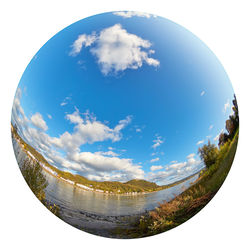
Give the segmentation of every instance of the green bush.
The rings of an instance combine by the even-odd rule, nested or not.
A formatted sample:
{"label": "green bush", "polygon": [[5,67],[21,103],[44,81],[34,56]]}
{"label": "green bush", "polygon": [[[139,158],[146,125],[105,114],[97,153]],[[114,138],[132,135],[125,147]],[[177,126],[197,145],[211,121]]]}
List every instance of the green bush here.
{"label": "green bush", "polygon": [[198,149],[198,154],[199,152],[200,156],[207,168],[211,167],[212,165],[216,163],[217,158],[219,151],[217,147],[213,144],[210,143],[210,141],[208,141],[208,144],[202,145],[204,146]]}
{"label": "green bush", "polygon": [[45,194],[44,190],[47,186],[48,184],[46,179],[42,172],[42,170],[39,164],[30,160],[25,160],[21,168],[21,171],[27,183],[30,188],[40,201],[44,200],[45,198]]}

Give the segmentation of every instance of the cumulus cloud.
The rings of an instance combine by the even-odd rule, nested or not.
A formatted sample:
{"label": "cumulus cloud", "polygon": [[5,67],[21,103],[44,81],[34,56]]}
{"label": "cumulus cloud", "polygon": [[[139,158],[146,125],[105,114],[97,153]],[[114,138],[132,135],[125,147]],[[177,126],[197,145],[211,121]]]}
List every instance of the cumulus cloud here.
{"label": "cumulus cloud", "polygon": [[[97,142],[107,141],[114,142],[121,140],[122,136],[122,130],[131,123],[132,117],[128,115],[125,119],[118,121],[113,128],[98,120],[96,116],[88,112],[82,113],[77,109],[72,113],[65,116],[66,121],[73,126],[72,132],[65,131],[63,134],[57,137],[53,137],[47,134],[48,127],[43,119],[41,114],[37,112],[28,119],[25,114],[21,106],[21,91],[18,89],[14,102],[12,112],[12,123],[17,125],[20,136],[37,150],[53,165],[63,170],[73,170],[92,180],[105,181],[127,181],[134,178],[141,179],[145,179],[162,184],[167,184],[179,180],[188,176],[204,167],[201,161],[195,159],[195,154],[189,154],[186,161],[182,162],[172,162],[169,166],[154,165],[150,167],[151,172],[146,174],[142,168],[141,163],[135,163],[133,159],[120,157],[117,153],[114,152],[114,147],[109,146],[107,151],[98,151],[96,152],[82,151],[82,145],[91,144]],[[154,143],[162,143],[163,141],[157,134]]]}
{"label": "cumulus cloud", "polygon": [[201,140],[197,142],[197,145],[203,144],[204,142],[204,140]]}
{"label": "cumulus cloud", "polygon": [[230,103],[228,99],[227,101],[224,105],[224,107],[223,112],[226,113],[227,109],[231,108],[230,107]]}
{"label": "cumulus cloud", "polygon": [[123,129],[131,122],[132,118],[132,116],[127,116],[124,120],[120,120],[118,124],[118,125],[115,126],[114,131],[117,131],[118,132]]}
{"label": "cumulus cloud", "polygon": [[83,119],[80,117],[79,112],[77,109],[75,112],[71,114],[67,114],[66,116],[66,120],[67,119],[72,123],[78,124],[83,123]]}
{"label": "cumulus cloud", "polygon": [[149,48],[153,45],[147,40],[145,40],[138,36],[134,34],[129,33],[126,29],[122,28],[121,24],[116,24],[112,26],[104,29],[98,34],[90,35],[90,37],[85,34],[80,35],[77,40],[73,43],[72,48],[70,55],[77,55],[81,52],[83,44],[86,47],[90,46],[90,52],[96,57],[102,73],[106,75],[113,72],[115,73],[129,69],[137,69],[142,67],[143,63],[147,64],[154,67],[159,66],[160,62],[156,59],[149,56],[155,52],[155,51]]}
{"label": "cumulus cloud", "polygon": [[47,114],[48,118],[51,119],[52,119],[52,116],[49,114]]}
{"label": "cumulus cloud", "polygon": [[186,157],[189,159],[194,158],[195,154],[193,153],[190,154]]}
{"label": "cumulus cloud", "polygon": [[35,113],[37,114],[32,115],[31,120],[32,124],[38,128],[40,128],[40,129],[45,131],[49,128],[48,127],[46,123],[43,119],[42,115],[39,113]]}
{"label": "cumulus cloud", "polygon": [[[16,92],[13,104],[12,111],[11,120],[12,118],[12,123],[16,125],[20,124],[20,128],[25,128],[27,125],[28,118],[25,115],[23,108],[21,106],[21,99],[22,93],[20,88],[18,88]],[[22,132],[21,129],[20,132]]]}
{"label": "cumulus cloud", "polygon": [[161,145],[164,141],[163,141],[161,136],[157,136],[156,139],[153,140],[154,145],[153,143],[152,148],[155,149]]}
{"label": "cumulus cloud", "polygon": [[154,15],[152,15],[148,13],[133,11],[119,11],[117,12],[113,12],[114,15],[120,16],[124,18],[130,18],[135,16],[140,17],[150,18],[151,17],[157,17]]}
{"label": "cumulus cloud", "polygon": [[[167,184],[169,183],[168,181],[170,176],[173,175],[174,175],[175,171],[159,171],[155,172],[149,172],[146,178],[148,179],[146,180],[157,183],[161,185]],[[170,181],[171,183],[171,180]]]}
{"label": "cumulus cloud", "polygon": [[95,152],[95,154],[100,155],[106,156],[110,156],[115,157],[120,155],[110,150],[105,152],[101,151]]}
{"label": "cumulus cloud", "polygon": [[152,171],[154,171],[158,170],[163,169],[163,166],[159,165],[154,165],[150,167],[151,172]]}
{"label": "cumulus cloud", "polygon": [[165,170],[155,172],[153,171],[159,170],[164,168],[163,166],[152,166],[151,169],[152,172],[149,172],[147,176],[146,175],[147,180],[155,182],[162,185],[169,184],[182,179],[186,177],[191,175],[193,173],[197,172],[203,168],[204,168],[204,166],[200,160],[195,159],[195,154],[191,154],[187,156],[187,161],[181,162],[179,162],[179,163],[175,161],[170,165],[165,166],[165,169]]}
{"label": "cumulus cloud", "polygon": [[209,130],[212,130],[214,126],[215,125],[210,125],[209,128]]}
{"label": "cumulus cloud", "polygon": [[75,40],[71,47],[72,47],[72,49],[70,53],[71,56],[75,56],[81,52],[83,45],[86,47],[92,46],[90,45],[93,44],[97,38],[95,34],[96,33],[93,33],[90,35],[83,34],[78,36],[77,40]]}
{"label": "cumulus cloud", "polygon": [[173,161],[169,162],[172,164],[179,162],[175,160]]}
{"label": "cumulus cloud", "polygon": [[72,100],[71,99],[71,97],[69,96],[67,97],[63,98],[65,99],[60,103],[60,106],[64,106],[68,104],[68,101]]}
{"label": "cumulus cloud", "polygon": [[123,174],[121,173],[126,173],[126,179],[123,181],[136,178],[143,178],[144,176],[144,171],[142,170],[140,165],[133,164],[132,159],[121,158],[115,157],[107,157],[103,155],[89,152],[80,152],[82,153],[77,153],[73,154],[71,158],[76,162],[87,167],[91,168],[92,171],[93,169],[93,174],[97,172],[103,173],[107,174],[111,174],[113,172]]}
{"label": "cumulus cloud", "polygon": [[[98,180],[127,181],[131,179],[137,178],[141,179],[144,178],[144,173],[140,164],[135,164],[132,159],[126,158],[119,158],[118,154],[112,151],[114,147],[108,147],[110,151],[85,152],[81,152],[80,147],[81,145],[108,140],[112,142],[119,141],[122,137],[122,131],[131,121],[132,117],[128,115],[125,119],[118,121],[117,125],[111,128],[97,119],[94,115],[87,112],[81,115],[78,109],[71,114],[67,114],[64,118],[74,125],[72,134],[66,131],[58,137],[51,137],[45,132],[48,128],[40,113],[36,113],[29,120],[26,116],[20,104],[21,95],[21,91],[18,90],[15,99],[12,112],[12,122],[17,125],[19,134],[31,145],[43,155],[50,163],[59,168],[65,170],[73,170],[82,174],[86,177],[93,180]],[[34,127],[31,126],[32,123]]]}
{"label": "cumulus cloud", "polygon": [[77,151],[80,146],[87,143],[91,144],[95,142],[101,142],[106,140],[110,140],[113,142],[119,141],[122,137],[121,130],[125,128],[131,121],[131,116],[127,116],[124,120],[120,120],[116,126],[113,129],[103,123],[99,121],[93,116],[89,116],[89,112],[85,113],[85,117],[81,117],[79,110],[77,110],[71,114],[67,114],[65,118],[75,125],[73,133],[69,133],[68,131],[64,132],[60,137],[51,138],[51,142],[55,147],[66,150],[68,152]]}
{"label": "cumulus cloud", "polygon": [[154,162],[161,160],[159,158],[160,157],[155,158],[150,160],[151,163]]}
{"label": "cumulus cloud", "polygon": [[179,169],[185,166],[186,166],[186,162],[180,162],[182,163],[176,163],[172,164],[166,168],[170,169],[169,168]]}

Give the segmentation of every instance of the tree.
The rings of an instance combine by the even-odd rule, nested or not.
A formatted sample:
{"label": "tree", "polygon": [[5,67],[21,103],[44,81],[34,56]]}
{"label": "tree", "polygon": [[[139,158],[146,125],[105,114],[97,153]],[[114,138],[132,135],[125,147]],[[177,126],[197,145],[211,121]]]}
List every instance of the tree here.
{"label": "tree", "polygon": [[226,130],[228,131],[228,135],[231,140],[234,136],[239,126],[239,119],[238,106],[235,94],[234,96],[234,100],[232,101],[233,105],[232,110],[233,110],[233,114],[229,116],[229,118],[226,122]]}
{"label": "tree", "polygon": [[233,114],[229,116],[229,118],[230,119],[226,120],[226,125],[225,127],[228,133],[221,133],[220,135],[218,144],[219,146],[220,147],[226,143],[229,139],[232,140],[239,126],[239,119],[238,106],[236,98],[235,94],[232,102],[233,104],[232,111],[233,109]]}
{"label": "tree", "polygon": [[18,130],[17,125],[18,124],[14,124],[14,125],[13,127],[15,132],[16,134]]}
{"label": "tree", "polygon": [[234,94],[234,100],[232,101],[233,103],[233,107],[232,108],[234,112],[234,117],[236,125],[240,126],[239,125],[239,119],[238,106],[236,97]]}
{"label": "tree", "polygon": [[227,121],[226,119],[226,129],[228,132],[228,137],[231,138],[230,134],[231,135],[233,135],[235,130],[235,125],[232,119],[228,119]]}
{"label": "tree", "polygon": [[21,171],[28,185],[40,201],[43,201],[45,198],[45,194],[44,190],[47,186],[48,184],[46,179],[42,172],[42,170],[38,162],[36,162],[26,159],[28,160],[25,160],[21,168]]}
{"label": "tree", "polygon": [[198,152],[202,161],[203,161],[207,168],[208,168],[214,164],[215,164],[217,157],[219,152],[217,146],[216,148],[215,144],[211,144],[209,139],[208,144],[203,145],[202,147],[198,149]]}
{"label": "tree", "polygon": [[221,133],[219,137],[219,142],[218,143],[219,147],[220,147],[226,143],[228,141],[229,137],[227,133]]}
{"label": "tree", "polygon": [[51,203],[45,199],[45,191],[44,191],[48,184],[48,183],[43,173],[42,174],[42,169],[38,162],[33,161],[26,159],[23,164],[21,168],[21,171],[28,185],[39,200],[54,214],[59,217],[60,217],[60,207],[55,204]]}

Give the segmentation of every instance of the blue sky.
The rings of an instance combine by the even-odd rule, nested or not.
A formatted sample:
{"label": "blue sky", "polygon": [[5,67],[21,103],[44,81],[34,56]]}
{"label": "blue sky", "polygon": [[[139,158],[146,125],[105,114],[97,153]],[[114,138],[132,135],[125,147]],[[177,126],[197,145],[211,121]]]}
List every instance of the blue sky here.
{"label": "blue sky", "polygon": [[19,83],[12,110],[12,122],[16,123],[22,137],[44,155],[51,164],[63,170],[78,173],[94,180],[112,180],[125,181],[135,178],[142,178],[162,184],[173,182],[192,174],[203,167],[197,154],[198,147],[210,140],[217,144],[218,135],[225,126],[225,121],[231,112],[231,101],[233,97],[233,90],[229,79],[218,59],[197,37],[182,27],[166,19],[139,12],[116,12],[98,15],[84,19],[67,27],[52,38],[39,50],[27,67]]}

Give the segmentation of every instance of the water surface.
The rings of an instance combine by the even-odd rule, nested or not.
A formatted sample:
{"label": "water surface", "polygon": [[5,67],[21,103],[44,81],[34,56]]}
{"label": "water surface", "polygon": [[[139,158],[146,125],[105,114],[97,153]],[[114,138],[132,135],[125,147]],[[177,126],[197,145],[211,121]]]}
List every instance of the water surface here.
{"label": "water surface", "polygon": [[160,202],[165,201],[163,200],[169,201],[189,187],[191,183],[197,179],[198,175],[196,175],[180,184],[160,191],[145,194],[133,195],[113,195],[101,193],[98,193],[90,191],[86,191],[54,177],[46,172],[46,177],[48,181],[48,185],[45,191],[47,199],[52,202],[56,204],[60,204],[69,207],[74,210],[81,210],[85,211],[89,213],[93,213],[103,215],[125,215],[136,214],[150,210],[154,209],[158,204]]}
{"label": "water surface", "polygon": [[[56,204],[60,210],[60,217],[66,222],[76,227],[95,234],[113,238],[112,230],[118,227],[122,228],[127,228],[131,226],[131,221],[138,219],[140,214],[146,211],[154,209],[160,202],[169,201],[184,191],[198,178],[198,173],[191,178],[175,186],[159,191],[146,194],[133,195],[114,195],[102,193],[98,193],[90,191],[86,191],[76,186],[70,184],[55,177],[43,170],[45,176],[48,182],[48,185],[45,190],[46,199],[51,203]],[[17,141],[13,138],[13,145],[18,164],[21,166],[23,162],[28,156],[22,149]]]}

